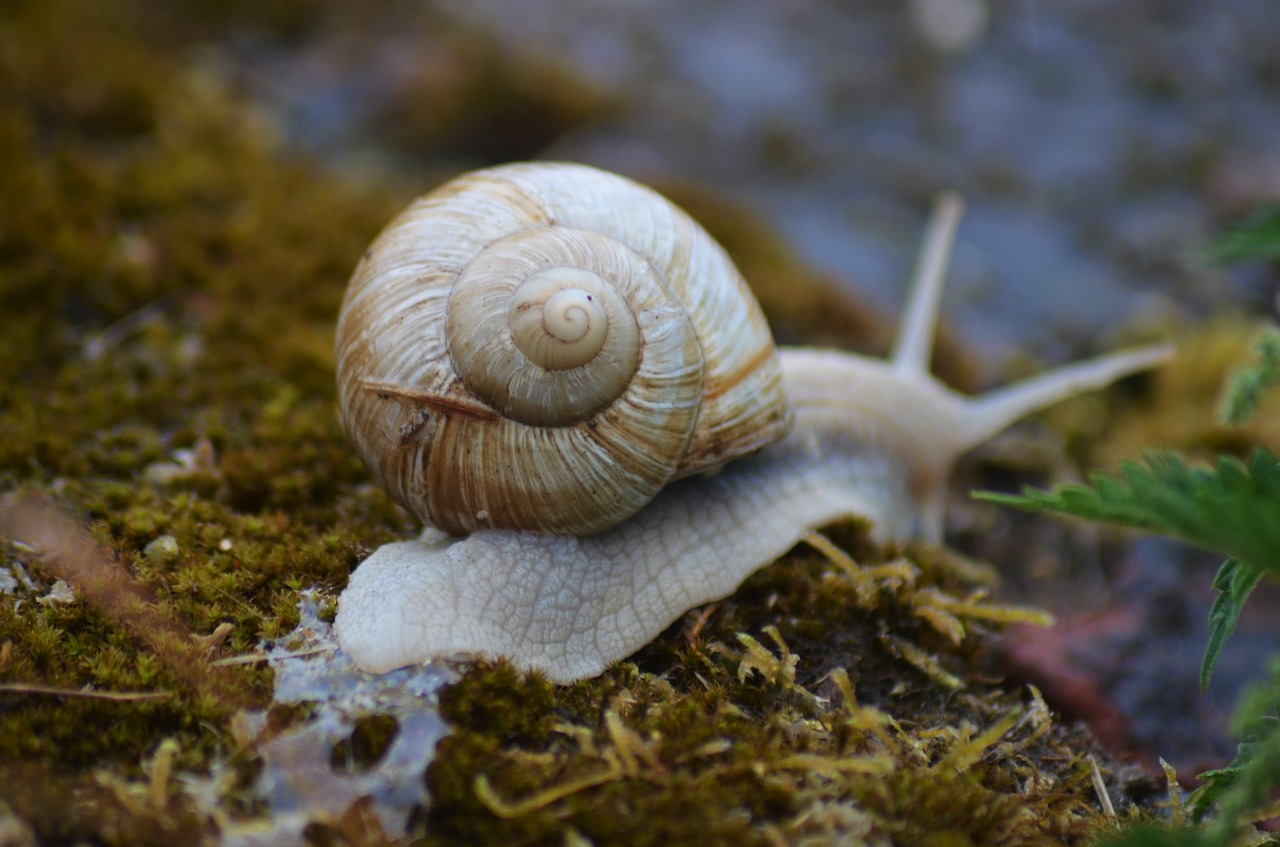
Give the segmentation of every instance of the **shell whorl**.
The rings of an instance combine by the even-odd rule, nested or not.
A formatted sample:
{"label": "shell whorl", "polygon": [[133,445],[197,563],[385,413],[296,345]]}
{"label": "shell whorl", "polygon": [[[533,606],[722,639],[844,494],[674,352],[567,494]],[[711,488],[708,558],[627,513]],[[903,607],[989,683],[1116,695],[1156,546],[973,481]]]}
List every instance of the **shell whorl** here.
{"label": "shell whorl", "polygon": [[344,426],[372,473],[390,494],[427,523],[458,535],[490,527],[585,535],[603,531],[632,515],[671,480],[721,463],[782,437],[789,423],[776,354],[761,311],[723,250],[685,213],[654,192],[621,177],[576,164],[528,163],[469,173],[415,202],[378,236],[353,276],[340,314],[337,339],[338,383]]}
{"label": "shell whorl", "polygon": [[[691,348],[682,352],[681,345],[694,332],[685,314],[663,309],[666,294],[649,264],[620,243],[587,231],[558,227],[524,230],[490,245],[460,274],[449,296],[446,330],[450,355],[462,381],[473,394],[505,416],[529,425],[562,426],[586,420],[612,404],[625,390],[639,368],[642,345],[648,357],[666,364],[683,357],[683,366],[701,368],[700,353]],[[644,336],[637,322],[656,318],[684,324],[680,333],[666,333],[667,345],[655,348],[663,339]]]}

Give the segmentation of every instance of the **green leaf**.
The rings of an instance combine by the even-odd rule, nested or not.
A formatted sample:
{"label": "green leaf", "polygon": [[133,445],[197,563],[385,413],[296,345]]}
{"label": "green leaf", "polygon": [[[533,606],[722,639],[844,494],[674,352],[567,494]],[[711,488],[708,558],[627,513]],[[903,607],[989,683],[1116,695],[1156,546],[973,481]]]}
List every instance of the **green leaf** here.
{"label": "green leaf", "polygon": [[1200,684],[1202,691],[1207,688],[1214,669],[1226,642],[1234,631],[1245,601],[1265,571],[1264,568],[1232,558],[1224,562],[1214,580],[1213,587],[1219,592],[1209,614],[1210,635],[1200,672]]}
{"label": "green leaf", "polygon": [[1271,802],[1275,788],[1280,785],[1280,660],[1273,656],[1269,664],[1268,675],[1263,681],[1250,687],[1243,696],[1233,721],[1233,729],[1242,740],[1235,759],[1228,767],[1236,772],[1230,792],[1218,802],[1218,814],[1223,818],[1241,817]]}
{"label": "green leaf", "polygon": [[1233,457],[1221,457],[1214,468],[1189,468],[1178,454],[1170,452],[1148,454],[1145,466],[1134,462],[1121,462],[1121,478],[1098,474],[1091,476],[1091,485],[1065,485],[1048,492],[1026,488],[1020,496],[977,491],[975,498],[1030,510],[1070,515],[1176,537],[1198,547],[1213,550],[1280,575],[1280,488],[1280,463],[1273,453],[1259,447],[1246,466]]}
{"label": "green leaf", "polygon": [[1280,205],[1274,205],[1260,211],[1214,241],[1206,250],[1209,261],[1221,264],[1252,260],[1280,258]]}
{"label": "green leaf", "polygon": [[1203,783],[1190,797],[1193,820],[1200,821],[1211,806],[1219,806],[1219,821],[1224,828],[1230,827],[1252,811],[1265,805],[1280,778],[1280,720],[1273,716],[1259,720],[1252,728],[1251,735],[1238,745],[1236,756],[1226,767],[1198,774]]}
{"label": "green leaf", "polygon": [[1255,347],[1255,361],[1232,374],[1223,396],[1219,415],[1222,422],[1228,425],[1239,426],[1252,416],[1262,395],[1280,380],[1280,331],[1269,329],[1258,340]]}
{"label": "green leaf", "polygon": [[1225,797],[1248,766],[1255,754],[1256,744],[1249,742],[1238,744],[1236,757],[1225,767],[1202,772],[1197,776],[1204,783],[1188,798],[1193,820],[1200,821],[1208,809]]}

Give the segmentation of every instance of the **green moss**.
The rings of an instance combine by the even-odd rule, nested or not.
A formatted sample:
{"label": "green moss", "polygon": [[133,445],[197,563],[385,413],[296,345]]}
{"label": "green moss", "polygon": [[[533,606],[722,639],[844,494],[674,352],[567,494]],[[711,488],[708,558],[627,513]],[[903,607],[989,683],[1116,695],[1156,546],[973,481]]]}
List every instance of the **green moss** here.
{"label": "green moss", "polygon": [[[148,4],[116,3],[109,13],[93,2],[7,3],[1,25],[15,36],[0,58],[0,158],[23,166],[0,169],[0,487],[45,491],[71,507],[144,591],[191,636],[208,636],[224,623],[232,625],[221,652],[245,653],[296,624],[296,587],[317,583],[339,586],[364,549],[408,526],[402,514],[368,486],[335,418],[332,391],[332,324],[350,266],[402,198],[365,191],[285,155],[217,78],[191,68],[183,52],[204,23],[178,24]],[[234,749],[225,703],[185,686],[129,629],[88,603],[42,606],[27,597],[0,602],[0,682],[170,694],[160,701],[116,702],[30,694],[0,694],[0,761],[42,763],[65,769],[111,768],[132,776],[163,738],[177,740],[179,767],[201,769],[215,751]],[[269,692],[269,673],[261,667],[234,670],[257,699]],[[6,544],[2,556],[40,576],[39,558]],[[161,535],[173,539],[166,556],[141,554]]]}
{"label": "green moss", "polygon": [[140,653],[132,639],[96,611],[81,604],[46,607],[34,615],[8,602],[0,605],[0,632],[11,647],[0,671],[0,681],[37,682],[42,685],[74,689],[89,685],[105,691],[170,691],[174,696],[139,703],[68,698],[3,695],[5,708],[0,709],[0,762],[32,760],[53,763],[63,768],[90,768],[114,761],[132,772],[140,760],[163,738],[173,736],[183,740],[182,765],[200,768],[219,743],[204,727],[220,725],[224,719],[215,704],[181,696],[182,687],[150,653]]}

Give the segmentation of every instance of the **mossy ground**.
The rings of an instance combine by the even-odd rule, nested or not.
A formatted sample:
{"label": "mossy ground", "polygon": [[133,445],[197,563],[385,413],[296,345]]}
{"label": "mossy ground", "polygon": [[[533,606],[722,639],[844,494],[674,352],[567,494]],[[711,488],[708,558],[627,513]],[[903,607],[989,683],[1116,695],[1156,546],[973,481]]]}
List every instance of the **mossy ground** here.
{"label": "mossy ground", "polygon": [[598,679],[560,690],[535,677],[521,677],[504,664],[478,666],[441,697],[442,712],[456,728],[441,744],[426,777],[435,801],[427,820],[428,843],[555,843],[568,831],[595,843],[781,844],[785,843],[982,844],[1061,844],[1082,841],[1104,824],[1090,780],[1089,739],[1056,723],[1034,693],[1006,689],[980,669],[992,619],[1032,617],[1022,611],[958,599],[975,586],[973,566],[922,548],[901,556],[866,545],[852,526],[840,531],[841,549],[854,549],[861,563],[856,573],[804,546],[749,580],[731,599],[688,615],[653,645]]}
{"label": "mossy ground", "polygon": [[[35,588],[0,598],[0,684],[165,694],[159,699],[117,701],[0,690],[0,798],[46,842],[194,843],[215,831],[155,774],[229,761],[246,786],[256,766],[230,727],[234,711],[269,701],[269,671],[242,665],[227,692],[193,682],[188,662],[246,653],[293,628],[299,587],[339,588],[366,551],[411,529],[407,516],[373,488],[339,429],[332,386],[332,326],[348,273],[378,227],[429,181],[420,171],[398,186],[343,178],[275,144],[261,119],[199,47],[239,28],[286,40],[341,23],[350,4],[37,1],[4,4],[0,75],[0,375],[0,487],[50,495],[86,527],[164,624],[196,640],[198,651],[158,652],[140,620],[107,603],[37,603],[53,578],[33,551],[7,542],[0,555],[35,575]],[[688,615],[646,651],[598,679],[561,689],[498,665],[479,664],[443,697],[442,710],[457,726],[425,776],[435,799],[421,835],[430,843],[769,843],[830,841],[909,844],[1063,843],[1086,839],[1102,822],[1088,774],[1089,739],[1056,723],[1033,696],[985,675],[985,644],[1009,613],[970,597],[986,576],[934,551],[879,551],[846,526],[836,540],[870,570],[860,575],[805,547],[758,575],[730,599]],[[554,128],[585,117],[508,85],[513,74],[488,44],[468,40],[459,49],[480,72],[416,92],[450,104],[461,89],[493,92],[482,116],[459,116],[461,127],[421,126],[404,143],[454,150],[482,127],[535,114],[535,132],[489,154],[498,159],[534,152]],[[740,219],[722,217],[726,242],[758,245],[737,255],[786,333],[843,333],[866,320],[794,268]],[[374,843],[377,835],[342,818],[309,837]],[[375,759],[385,727],[372,721],[351,742],[352,753]],[[255,813],[253,796],[231,792],[232,813]],[[306,720],[305,709],[273,713],[276,721]]]}

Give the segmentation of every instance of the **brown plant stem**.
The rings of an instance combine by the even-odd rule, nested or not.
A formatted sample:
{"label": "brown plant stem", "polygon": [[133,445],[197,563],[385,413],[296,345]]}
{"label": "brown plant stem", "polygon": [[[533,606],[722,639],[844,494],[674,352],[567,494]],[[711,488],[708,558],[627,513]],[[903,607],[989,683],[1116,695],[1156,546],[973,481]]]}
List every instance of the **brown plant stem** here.
{"label": "brown plant stem", "polygon": [[40,554],[43,568],[51,575],[69,583],[80,598],[92,604],[152,651],[178,682],[196,696],[207,699],[227,714],[251,704],[252,696],[242,676],[227,668],[213,666],[187,629],[166,610],[156,604],[147,589],[134,578],[76,522],[49,501],[32,495],[10,493],[0,498],[0,534],[30,546]]}

